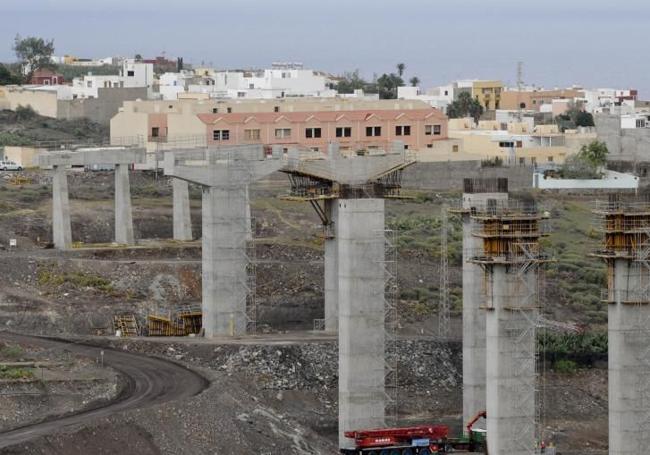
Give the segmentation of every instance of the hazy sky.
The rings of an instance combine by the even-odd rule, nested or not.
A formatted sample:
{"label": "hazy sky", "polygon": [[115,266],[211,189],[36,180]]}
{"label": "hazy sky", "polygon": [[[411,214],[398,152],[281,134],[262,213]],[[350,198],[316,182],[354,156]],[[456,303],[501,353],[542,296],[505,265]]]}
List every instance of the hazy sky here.
{"label": "hazy sky", "polygon": [[425,87],[461,78],[501,79],[514,84],[516,77],[516,61],[524,61],[524,82],[551,87],[578,83],[591,87],[637,87],[643,96],[650,97],[648,48],[650,25],[650,2],[645,0],[342,0],[14,0],[0,0],[0,61],[13,61],[12,43],[16,33],[55,39],[56,55],[70,54],[87,57],[158,55],[164,50],[169,57],[184,56],[187,62],[198,64],[203,61],[220,68],[269,66],[272,61],[301,61],[308,67],[336,73],[359,68],[364,75],[393,71],[396,63],[405,62],[407,78],[417,74]]}

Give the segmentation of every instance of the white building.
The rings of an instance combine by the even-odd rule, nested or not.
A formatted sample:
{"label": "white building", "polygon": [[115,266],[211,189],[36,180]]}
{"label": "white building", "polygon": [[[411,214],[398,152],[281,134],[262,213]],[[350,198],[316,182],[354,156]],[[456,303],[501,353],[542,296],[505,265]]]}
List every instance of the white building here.
{"label": "white building", "polygon": [[192,71],[184,70],[178,73],[172,73],[168,72],[163,74],[159,77],[159,92],[162,98],[166,100],[174,100],[178,99],[178,93],[185,93],[193,82],[199,80]]}
{"label": "white building", "polygon": [[117,88],[146,87],[150,90],[152,89],[154,73],[153,68],[153,64],[149,63],[137,62],[133,60],[125,60],[121,71],[119,75],[95,75],[89,74],[79,78],[74,78],[72,82],[72,98],[97,98],[99,88]]}
{"label": "white building", "polygon": [[193,93],[206,93],[212,98],[267,99],[290,97],[331,97],[336,96],[337,92],[329,88],[329,79],[326,74],[312,70],[304,69],[301,64],[291,63],[274,63],[271,69],[248,71],[218,71],[208,75],[202,76],[200,80],[189,85],[187,91]]}

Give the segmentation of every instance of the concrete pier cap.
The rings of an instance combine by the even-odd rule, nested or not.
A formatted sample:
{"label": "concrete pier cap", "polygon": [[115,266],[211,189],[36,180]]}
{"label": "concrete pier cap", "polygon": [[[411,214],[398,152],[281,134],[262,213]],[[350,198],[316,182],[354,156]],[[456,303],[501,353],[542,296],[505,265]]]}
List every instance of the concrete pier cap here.
{"label": "concrete pier cap", "polygon": [[237,336],[245,334],[250,323],[249,306],[254,289],[250,287],[247,267],[249,262],[246,252],[246,242],[251,239],[251,224],[248,186],[255,181],[281,169],[286,163],[281,149],[274,148],[270,154],[262,144],[213,148],[174,149],[165,152],[163,163],[165,175],[203,186],[202,207],[202,298],[203,328],[206,337],[225,336]]}
{"label": "concrete pier cap", "polygon": [[385,424],[386,393],[385,388],[385,229],[385,198],[400,198],[401,171],[415,161],[400,143],[393,144],[386,150],[370,150],[362,154],[343,155],[337,144],[332,143],[325,154],[309,150],[290,149],[288,155],[288,163],[282,170],[289,175],[291,186],[289,200],[310,202],[320,217],[324,227],[325,247],[325,313],[324,329],[331,331],[338,330],[339,350],[339,447],[350,447],[354,443],[344,436],[345,431],[380,427]]}
{"label": "concrete pier cap", "polygon": [[128,169],[128,165],[145,163],[146,157],[145,148],[125,147],[87,147],[73,150],[45,151],[39,154],[38,161],[41,168],[54,170],[53,185],[53,207],[52,218],[53,239],[56,249],[66,249],[72,247],[72,242],[69,199],[67,180],[65,169],[72,166],[89,166],[98,164],[115,165],[115,239],[116,243],[129,244],[134,243],[132,215]]}

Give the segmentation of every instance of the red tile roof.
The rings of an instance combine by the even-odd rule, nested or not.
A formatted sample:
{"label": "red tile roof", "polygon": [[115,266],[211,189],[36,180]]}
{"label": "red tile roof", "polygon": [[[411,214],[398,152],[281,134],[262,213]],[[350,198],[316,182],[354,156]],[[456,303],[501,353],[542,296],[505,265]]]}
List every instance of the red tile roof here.
{"label": "red tile roof", "polygon": [[234,113],[214,114],[210,113],[202,114],[197,114],[198,118],[206,124],[212,124],[222,120],[228,123],[245,123],[249,121],[254,120],[260,123],[274,123],[283,119],[293,122],[306,122],[312,119],[323,122],[330,122],[337,121],[344,118],[353,121],[364,121],[374,116],[381,120],[396,120],[400,118],[404,118],[410,120],[424,120],[432,117],[443,120],[447,117],[439,110],[432,108],[431,109],[397,110],[367,110],[335,111],[295,112]]}

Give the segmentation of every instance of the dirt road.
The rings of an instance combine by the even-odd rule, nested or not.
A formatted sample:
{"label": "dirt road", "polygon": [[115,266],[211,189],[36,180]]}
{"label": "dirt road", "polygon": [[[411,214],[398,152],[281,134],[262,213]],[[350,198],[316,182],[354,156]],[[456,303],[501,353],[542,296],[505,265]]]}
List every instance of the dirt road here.
{"label": "dirt road", "polygon": [[8,447],[41,436],[69,428],[80,426],[94,418],[105,417],[121,411],[140,408],[197,395],[209,385],[208,381],[196,373],[174,363],[159,359],[131,353],[56,340],[0,332],[0,339],[16,343],[30,344],[47,348],[58,348],[67,350],[73,353],[93,358],[100,358],[100,351],[104,350],[104,364],[113,368],[121,373],[127,383],[123,392],[118,399],[102,407],[86,410],[59,418],[22,427],[0,434],[0,448]]}

